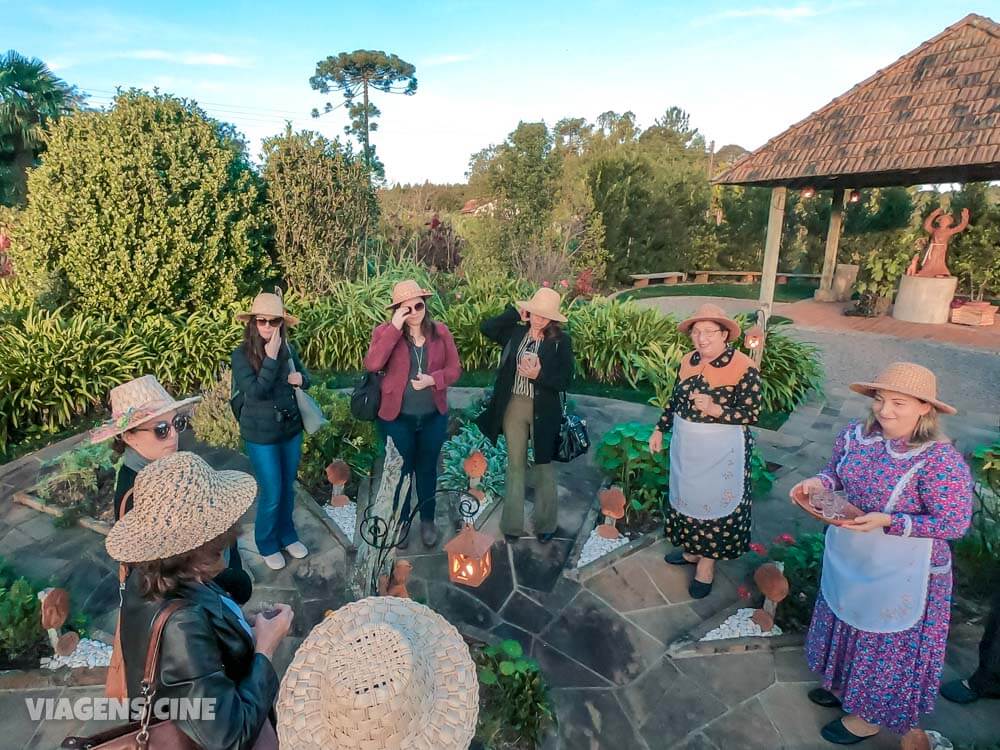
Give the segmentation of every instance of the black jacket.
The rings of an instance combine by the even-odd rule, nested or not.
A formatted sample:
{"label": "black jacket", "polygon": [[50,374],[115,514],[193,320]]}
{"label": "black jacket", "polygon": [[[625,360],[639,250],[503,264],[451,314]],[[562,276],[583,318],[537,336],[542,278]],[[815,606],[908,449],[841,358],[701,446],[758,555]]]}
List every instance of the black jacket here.
{"label": "black jacket", "polygon": [[[185,598],[189,603],[170,617],[162,635],[157,698],[214,698],[214,718],[209,720],[184,718],[175,721],[179,728],[204,750],[245,750],[252,747],[263,724],[267,720],[278,691],[279,680],[268,658],[255,652],[252,638],[232,611],[221,601],[222,591],[215,584],[183,583],[172,598]],[[121,618],[121,639],[129,699],[141,696],[141,683],[152,621],[163,604],[163,600],[145,600],[138,595],[138,574],[132,573],[126,582]]]}
{"label": "black jacket", "polygon": [[[574,358],[571,339],[565,331],[557,338],[543,340],[537,351],[541,367],[539,375],[533,382],[534,388],[533,443],[535,464],[551,463],[557,445],[561,420],[560,394],[566,390],[572,381],[574,366]],[[513,306],[509,306],[502,314],[482,322],[480,329],[485,336],[503,347],[503,355],[497,374],[492,398],[477,422],[484,435],[494,442],[502,432],[503,418],[511,397],[516,371],[516,351],[529,329]]]}
{"label": "black jacket", "polygon": [[[239,421],[241,436],[246,441],[261,444],[272,444],[285,441],[301,432],[303,428],[292,386],[288,384],[287,378],[291,370],[289,366],[289,346],[283,345],[277,359],[265,357],[259,373],[255,372],[241,347],[233,352],[231,359],[233,388],[244,395],[244,403]],[[293,350],[291,354],[296,370],[303,375],[303,388],[308,388],[311,382],[307,372]]]}

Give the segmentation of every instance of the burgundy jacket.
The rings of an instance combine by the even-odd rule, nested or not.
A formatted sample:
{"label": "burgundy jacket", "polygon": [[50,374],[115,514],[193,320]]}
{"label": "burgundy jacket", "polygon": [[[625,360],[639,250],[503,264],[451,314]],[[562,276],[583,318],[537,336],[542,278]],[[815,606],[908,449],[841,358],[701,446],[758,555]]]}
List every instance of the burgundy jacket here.
{"label": "burgundy jacket", "polygon": [[[385,371],[381,385],[381,401],[378,416],[385,421],[395,420],[399,415],[410,369],[410,355],[404,334],[388,322],[375,327],[370,346],[363,363],[366,370],[373,372]],[[433,377],[432,396],[439,412],[443,414],[447,412],[447,388],[458,380],[461,370],[458,353],[451,333],[443,323],[435,323],[437,336],[426,341],[426,363],[425,372]]]}

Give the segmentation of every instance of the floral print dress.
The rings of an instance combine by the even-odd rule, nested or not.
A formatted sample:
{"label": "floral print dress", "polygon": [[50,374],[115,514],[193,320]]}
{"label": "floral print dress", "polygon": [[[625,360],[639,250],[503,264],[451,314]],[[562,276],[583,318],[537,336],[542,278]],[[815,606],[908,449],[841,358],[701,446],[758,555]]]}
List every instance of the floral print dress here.
{"label": "floral print dress", "polygon": [[831,460],[818,476],[828,489],[845,490],[849,501],[865,512],[881,512],[895,493],[891,525],[883,531],[887,534],[932,539],[931,568],[925,613],[915,626],[899,632],[875,633],[857,629],[840,620],[819,593],[806,643],[806,654],[810,670],[819,673],[824,687],[840,695],[844,710],[901,735],[918,725],[919,714],[933,711],[944,661],[949,625],[952,582],[950,551],[946,540],[962,537],[971,522],[972,484],[970,472],[960,453],[950,443],[934,442],[913,448],[904,442],[884,440],[878,427],[866,435],[861,424],[851,423],[836,439]]}
{"label": "floral print dress", "polygon": [[[751,458],[753,439],[748,426],[756,423],[760,412],[762,397],[759,371],[754,367],[749,367],[736,384],[711,387],[704,376],[699,374],[683,379],[679,376],[673,389],[670,401],[656,426],[661,432],[669,432],[672,428],[675,414],[690,422],[709,423],[744,426],[744,475],[742,500],[733,512],[724,517],[706,520],[693,518],[677,511],[666,501],[664,505],[665,533],[670,542],[690,553],[716,559],[736,559],[749,550],[751,523]],[[696,391],[712,396],[713,401],[722,407],[722,416],[712,417],[701,412],[694,407],[690,397]],[[735,348],[728,347],[721,355],[708,363],[708,367],[721,368],[729,366],[735,355]],[[695,351],[691,356],[690,365],[697,367],[701,365],[700,355]]]}

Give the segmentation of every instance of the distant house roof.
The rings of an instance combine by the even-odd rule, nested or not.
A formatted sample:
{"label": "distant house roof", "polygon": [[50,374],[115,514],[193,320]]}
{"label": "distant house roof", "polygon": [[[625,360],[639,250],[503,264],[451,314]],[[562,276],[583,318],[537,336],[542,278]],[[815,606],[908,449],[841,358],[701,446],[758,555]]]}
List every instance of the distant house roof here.
{"label": "distant house roof", "polygon": [[851,188],[1000,179],[1000,25],[988,18],[971,14],[834,100],[732,165],[713,181],[722,184],[828,188],[837,187]]}
{"label": "distant house roof", "polygon": [[461,214],[469,214],[474,213],[477,207],[478,203],[476,199],[470,199],[465,202],[461,210]]}

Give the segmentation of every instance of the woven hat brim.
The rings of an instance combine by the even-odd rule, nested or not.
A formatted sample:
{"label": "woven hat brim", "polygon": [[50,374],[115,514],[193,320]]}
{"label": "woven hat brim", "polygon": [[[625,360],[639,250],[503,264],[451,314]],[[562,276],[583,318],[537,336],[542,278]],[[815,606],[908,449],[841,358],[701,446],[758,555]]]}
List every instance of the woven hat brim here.
{"label": "woven hat brim", "polygon": [[879,390],[889,391],[911,396],[934,406],[939,412],[951,415],[957,414],[957,409],[952,406],[934,398],[928,398],[927,396],[899,386],[890,384],[873,382],[850,383],[849,388],[853,391],[870,398],[874,397],[875,393]]}
{"label": "woven hat brim", "polygon": [[[433,610],[405,599],[394,599],[408,609],[402,614],[411,621],[412,627],[407,629],[422,637],[412,647],[434,654],[433,693],[432,707],[414,732],[398,735],[399,743],[383,746],[395,750],[466,750],[475,735],[479,706],[478,676],[467,646],[455,627]],[[332,709],[324,688],[324,669],[330,646],[351,631],[339,624],[336,613],[318,624],[300,646],[282,679],[276,704],[279,744],[285,750],[313,750],[318,747],[343,748],[367,747],[362,736],[334,736],[324,717]],[[394,605],[383,606],[394,597],[379,597],[374,600],[366,599],[346,605],[337,612],[353,610],[373,624],[384,623],[399,627],[401,614]]]}
{"label": "woven hat brim", "polygon": [[730,318],[710,316],[695,316],[684,320],[678,325],[678,329],[683,333],[688,334],[695,323],[705,321],[715,322],[724,328],[730,333],[728,340],[731,342],[740,337],[741,329],[738,323]]}
{"label": "woven hat brim", "polygon": [[126,563],[137,563],[163,559],[191,551],[229,530],[251,506],[257,494],[257,484],[254,478],[245,472],[224,470],[215,472],[216,488],[215,503],[210,512],[191,516],[165,528],[158,518],[140,508],[126,513],[112,528],[106,540],[106,551],[114,560]]}
{"label": "woven hat brim", "polygon": [[[236,315],[238,321],[245,323],[258,315],[264,315],[267,313],[257,312],[243,312]],[[289,327],[294,327],[300,322],[299,318],[286,312],[280,316]]]}
{"label": "woven hat brim", "polygon": [[193,396],[167,405],[136,421],[122,428],[110,421],[90,432],[90,440],[92,444],[102,442],[147,423],[171,411],[176,411],[184,407],[202,401],[202,396]]}
{"label": "woven hat brim", "polygon": [[[425,299],[434,296],[434,292],[427,290],[420,290],[420,292],[409,297],[406,299],[410,299],[414,297],[419,297]],[[398,302],[392,302],[386,306],[386,309],[393,309],[407,300],[401,300]]]}
{"label": "woven hat brim", "polygon": [[557,310],[547,310],[532,304],[532,300],[518,300],[515,304],[520,309],[526,310],[551,320],[564,323],[569,321],[567,317]]}

